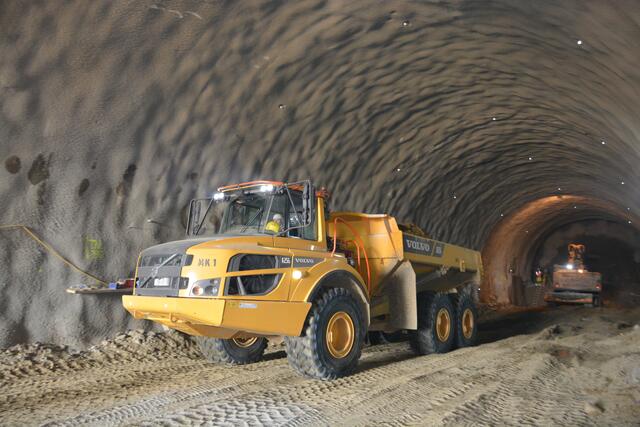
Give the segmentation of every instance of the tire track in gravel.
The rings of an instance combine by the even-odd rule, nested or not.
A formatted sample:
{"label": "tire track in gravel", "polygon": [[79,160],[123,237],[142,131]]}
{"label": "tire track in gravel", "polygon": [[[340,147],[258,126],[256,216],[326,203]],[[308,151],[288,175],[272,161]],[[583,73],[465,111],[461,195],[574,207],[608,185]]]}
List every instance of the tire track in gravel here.
{"label": "tire track in gravel", "polygon": [[[156,359],[143,356],[144,346],[126,356],[121,355],[106,363],[80,362],[87,367],[75,371],[68,369],[43,373],[38,369],[7,384],[0,402],[0,425],[43,424],[61,426],[86,425],[235,425],[239,424],[300,425],[485,425],[633,425],[633,420],[640,419],[640,408],[629,395],[632,386],[629,373],[640,364],[640,330],[627,329],[622,334],[615,322],[595,316],[582,323],[580,311],[557,314],[552,320],[570,324],[561,328],[550,326],[534,334],[516,336],[476,347],[457,350],[446,354],[415,357],[405,342],[365,348],[358,371],[352,376],[328,382],[304,379],[292,372],[281,352],[268,355],[269,360],[244,367],[217,366],[202,361],[195,352],[185,351]],[[593,397],[603,397],[608,409],[604,414],[587,414],[584,404]],[[584,327],[584,334],[574,324],[580,322]]]}

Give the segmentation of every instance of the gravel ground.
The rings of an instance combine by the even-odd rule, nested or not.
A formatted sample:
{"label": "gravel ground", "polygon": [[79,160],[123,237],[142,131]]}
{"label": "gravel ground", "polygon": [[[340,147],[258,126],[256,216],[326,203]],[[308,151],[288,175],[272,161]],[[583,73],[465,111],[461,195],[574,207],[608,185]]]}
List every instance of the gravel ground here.
{"label": "gravel ground", "polygon": [[203,360],[191,340],[179,334],[130,331],[81,353],[46,344],[12,347],[0,353],[0,425],[182,425],[186,424],[225,425],[249,424],[326,425],[523,425],[637,425],[640,418],[640,309],[561,307],[551,311],[534,311],[487,315],[481,326],[480,345],[441,355],[415,357],[404,342],[365,348],[358,372],[350,377],[328,382],[304,379],[289,370],[282,345],[270,346],[264,362],[244,367],[215,366]]}

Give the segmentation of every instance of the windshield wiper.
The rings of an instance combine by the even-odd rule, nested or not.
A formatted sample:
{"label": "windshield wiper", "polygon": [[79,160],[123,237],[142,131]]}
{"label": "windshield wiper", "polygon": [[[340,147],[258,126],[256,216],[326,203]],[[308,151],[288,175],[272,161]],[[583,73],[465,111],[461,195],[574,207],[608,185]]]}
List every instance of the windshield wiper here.
{"label": "windshield wiper", "polygon": [[262,213],[263,209],[263,207],[261,207],[256,213],[249,221],[241,230],[241,231],[239,232],[244,233],[246,230],[253,222],[258,216],[258,215]]}
{"label": "windshield wiper", "polygon": [[197,224],[197,229],[196,227],[194,231],[195,235],[198,235],[203,224],[209,211],[211,208],[214,202],[214,200],[215,199],[211,198],[206,210],[203,216],[201,221]]}

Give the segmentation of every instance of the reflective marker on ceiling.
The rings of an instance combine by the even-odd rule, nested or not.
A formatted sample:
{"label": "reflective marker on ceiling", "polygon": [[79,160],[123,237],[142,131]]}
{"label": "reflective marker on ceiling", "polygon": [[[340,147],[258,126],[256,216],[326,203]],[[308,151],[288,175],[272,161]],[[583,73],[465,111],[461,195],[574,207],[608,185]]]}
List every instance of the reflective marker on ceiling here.
{"label": "reflective marker on ceiling", "polygon": [[457,199],[457,196],[455,195],[453,195],[453,199]]}
{"label": "reflective marker on ceiling", "polygon": [[623,181],[621,181],[621,185],[624,185],[626,183]]}
{"label": "reflective marker on ceiling", "polygon": [[582,45],[583,41],[582,43],[582,40],[577,40],[577,44],[580,45]]}
{"label": "reflective marker on ceiling", "polygon": [[534,159],[531,157],[529,157],[528,160],[531,161]]}
{"label": "reflective marker on ceiling", "polygon": [[496,117],[492,117],[492,121],[496,121]]}
{"label": "reflective marker on ceiling", "polygon": [[632,222],[633,221],[629,220],[628,223],[631,224]]}
{"label": "reflective marker on ceiling", "polygon": [[606,143],[603,139],[601,142],[602,145],[606,145]]}

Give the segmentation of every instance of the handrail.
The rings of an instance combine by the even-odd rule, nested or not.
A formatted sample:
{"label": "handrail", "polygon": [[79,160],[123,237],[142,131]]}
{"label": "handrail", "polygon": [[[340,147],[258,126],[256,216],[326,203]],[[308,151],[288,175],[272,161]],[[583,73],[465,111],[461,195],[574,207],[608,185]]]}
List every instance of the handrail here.
{"label": "handrail", "polygon": [[19,224],[11,225],[0,225],[0,230],[7,229],[21,229],[25,232],[34,240],[40,245],[47,251],[51,253],[58,258],[64,263],[73,269],[77,271],[83,275],[91,278],[97,281],[102,284],[106,285],[107,282],[81,269],[74,264],[63,256],[57,251],[41,239],[30,230],[27,226]]}

